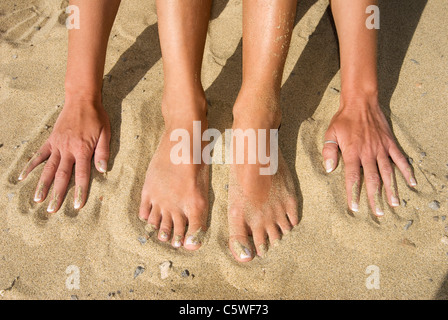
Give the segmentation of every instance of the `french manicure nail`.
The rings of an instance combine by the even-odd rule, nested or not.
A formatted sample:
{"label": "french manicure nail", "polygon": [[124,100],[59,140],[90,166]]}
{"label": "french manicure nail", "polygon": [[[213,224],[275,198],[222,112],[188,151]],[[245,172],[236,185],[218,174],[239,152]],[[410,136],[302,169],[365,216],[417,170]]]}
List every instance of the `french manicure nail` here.
{"label": "french manicure nail", "polygon": [[333,171],[334,162],[333,159],[327,159],[325,162],[326,172],[329,173]]}
{"label": "french manicure nail", "polygon": [[392,206],[396,207],[399,206],[400,202],[399,204],[399,199],[395,196],[391,196],[391,200]]}
{"label": "french manicure nail", "polygon": [[414,180],[416,179],[412,177],[411,176],[410,181],[411,186],[416,186],[417,184],[416,180]]}
{"label": "french manicure nail", "polygon": [[355,212],[359,212],[359,205],[358,203],[353,201],[351,205],[351,210]]}
{"label": "french manicure nail", "polygon": [[54,212],[56,207],[57,201],[58,200],[54,199],[52,200],[51,200],[47,209],[47,212],[51,213]]}
{"label": "french manicure nail", "polygon": [[98,166],[98,170],[103,173],[106,173],[107,171],[107,162],[103,160],[100,160],[97,162]]}
{"label": "french manicure nail", "polygon": [[384,211],[383,213],[382,209],[378,208],[376,208],[376,215],[379,216],[384,216]]}
{"label": "french manicure nail", "polygon": [[79,209],[81,207],[82,201],[82,190],[81,186],[78,186],[77,191],[77,195],[74,203],[74,207],[75,209]]}

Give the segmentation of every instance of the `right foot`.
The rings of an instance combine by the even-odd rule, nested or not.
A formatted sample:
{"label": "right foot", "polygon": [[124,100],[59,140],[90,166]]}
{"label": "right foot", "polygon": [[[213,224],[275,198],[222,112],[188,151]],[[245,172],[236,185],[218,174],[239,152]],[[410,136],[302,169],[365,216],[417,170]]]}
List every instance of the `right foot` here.
{"label": "right foot", "polygon": [[[145,183],[143,187],[139,215],[140,219],[147,221],[147,230],[151,232],[157,230],[159,240],[165,242],[171,240],[171,244],[175,247],[183,246],[189,250],[195,250],[199,248],[206,229],[208,210],[209,169],[207,164],[203,163],[202,158],[200,164],[193,164],[193,151],[192,147],[193,127],[193,121],[200,121],[202,133],[207,128],[206,111],[206,101],[202,96],[191,99],[182,99],[178,96],[174,99],[164,98],[162,109],[165,121],[165,129],[158,147],[148,167]],[[174,164],[170,157],[171,150],[179,141],[170,141],[171,132],[176,129],[186,129],[190,135],[190,164]]]}

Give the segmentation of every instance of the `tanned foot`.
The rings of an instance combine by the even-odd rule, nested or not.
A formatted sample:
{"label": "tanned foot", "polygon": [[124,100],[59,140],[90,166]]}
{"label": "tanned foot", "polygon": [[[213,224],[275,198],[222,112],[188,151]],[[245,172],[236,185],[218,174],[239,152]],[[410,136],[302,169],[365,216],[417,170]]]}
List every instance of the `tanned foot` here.
{"label": "tanned foot", "polygon": [[[260,163],[257,154],[257,163],[253,164],[248,163],[246,156],[244,164],[232,164],[230,171],[228,220],[229,226],[229,247],[236,260],[243,262],[252,260],[256,254],[263,257],[269,248],[278,244],[283,235],[291,230],[298,222],[297,202],[294,185],[291,175],[279,149],[277,149],[278,155],[278,169],[270,175],[260,175],[260,168],[267,166]],[[240,93],[234,108],[234,119],[233,130],[240,129],[267,129],[266,148],[270,149],[269,129],[278,129],[280,121],[277,98],[264,96],[259,94],[248,94]],[[244,152],[247,157],[248,150],[246,138]],[[233,144],[237,140],[233,139]]]}
{"label": "tanned foot", "polygon": [[201,240],[206,230],[208,211],[209,167],[201,161],[199,165],[193,163],[193,152],[191,143],[190,163],[174,164],[170,156],[171,150],[179,141],[170,141],[171,131],[178,129],[185,129],[193,140],[193,121],[201,121],[202,132],[207,128],[206,111],[206,102],[203,95],[197,95],[193,98],[176,96],[172,98],[165,95],[162,104],[162,110],[165,121],[165,129],[157,149],[148,167],[142,193],[139,215],[140,219],[147,221],[147,231],[152,232],[157,231],[159,241],[170,242],[175,247],[183,247],[189,250],[197,250],[201,245]]}

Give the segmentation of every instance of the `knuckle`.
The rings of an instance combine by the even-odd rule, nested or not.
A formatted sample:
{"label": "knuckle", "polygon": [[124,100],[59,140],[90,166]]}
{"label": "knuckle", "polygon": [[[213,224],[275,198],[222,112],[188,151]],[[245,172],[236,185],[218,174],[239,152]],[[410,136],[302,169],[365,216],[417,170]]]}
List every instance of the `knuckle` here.
{"label": "knuckle", "polygon": [[67,170],[63,169],[59,169],[56,173],[55,175],[55,179],[60,180],[65,180],[70,178],[69,172]]}
{"label": "knuckle", "polygon": [[349,182],[353,183],[360,180],[360,173],[358,172],[347,172],[346,174],[346,178]]}
{"label": "knuckle", "polygon": [[83,159],[87,159],[91,158],[93,151],[92,153],[92,149],[89,145],[85,143],[81,143],[76,149],[76,156],[79,158]]}
{"label": "knuckle", "polygon": [[375,173],[370,173],[366,175],[366,178],[365,176],[367,182],[370,183],[379,184],[380,180],[379,174]]}

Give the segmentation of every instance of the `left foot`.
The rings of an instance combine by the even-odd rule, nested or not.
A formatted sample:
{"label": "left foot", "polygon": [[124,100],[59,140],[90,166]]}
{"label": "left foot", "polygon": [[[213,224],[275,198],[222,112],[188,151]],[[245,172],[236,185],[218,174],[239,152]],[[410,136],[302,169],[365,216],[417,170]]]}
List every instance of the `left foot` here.
{"label": "left foot", "polygon": [[[270,246],[275,246],[284,234],[290,231],[298,222],[297,202],[294,185],[291,175],[279,149],[278,153],[278,168],[274,174],[268,175],[260,175],[260,168],[265,168],[272,164],[272,160],[266,165],[261,164],[257,155],[255,164],[248,163],[248,156],[247,139],[245,139],[244,152],[245,156],[244,164],[232,164],[230,171],[228,220],[229,224],[229,246],[236,260],[243,262],[253,260],[255,253],[263,257],[268,249],[268,238]],[[266,150],[270,149],[269,129],[275,129],[279,127],[280,120],[275,111],[278,99],[269,97],[240,93],[234,108],[234,121],[233,130],[240,129],[255,129],[255,133],[260,129],[266,129]],[[250,240],[251,235],[253,239],[254,250]],[[235,145],[235,138],[231,141]]]}

